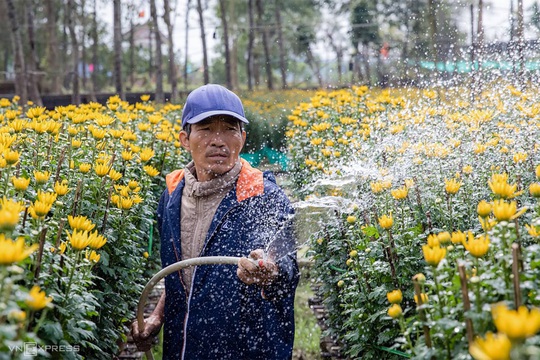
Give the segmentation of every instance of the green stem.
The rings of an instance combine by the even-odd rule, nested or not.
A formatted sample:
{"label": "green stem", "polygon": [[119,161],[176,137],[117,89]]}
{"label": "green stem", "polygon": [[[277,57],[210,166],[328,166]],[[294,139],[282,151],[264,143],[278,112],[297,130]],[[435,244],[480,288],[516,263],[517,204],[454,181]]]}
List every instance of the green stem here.
{"label": "green stem", "polygon": [[411,351],[413,350],[413,347],[409,332],[406,332],[406,329],[403,316],[400,316],[399,319],[399,323],[402,334],[405,336],[407,343],[407,344]]}
{"label": "green stem", "polygon": [[68,284],[66,288],[66,292],[63,301],[63,303],[65,303],[67,298],[68,298],[71,288],[73,280],[75,269],[80,260],[80,257],[81,251],[77,251],[76,257],[71,269],[70,270],[70,274]]}

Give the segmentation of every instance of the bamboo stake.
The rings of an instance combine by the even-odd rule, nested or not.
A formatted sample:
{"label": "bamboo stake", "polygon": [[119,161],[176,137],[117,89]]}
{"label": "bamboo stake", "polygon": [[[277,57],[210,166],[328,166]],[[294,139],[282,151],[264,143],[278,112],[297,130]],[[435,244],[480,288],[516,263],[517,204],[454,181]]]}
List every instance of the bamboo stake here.
{"label": "bamboo stake", "polygon": [[515,308],[518,309],[521,305],[522,301],[521,298],[521,294],[519,278],[519,245],[516,243],[512,243],[512,256],[513,260],[512,267],[513,278],[514,296]]}
{"label": "bamboo stake", "polygon": [[[470,305],[470,301],[468,293],[467,280],[465,270],[465,266],[462,262],[458,266],[461,285],[461,290],[462,292],[464,309],[466,312],[470,310],[471,306]],[[466,325],[467,339],[470,347],[474,340],[474,331],[472,321],[468,316],[466,319]]]}

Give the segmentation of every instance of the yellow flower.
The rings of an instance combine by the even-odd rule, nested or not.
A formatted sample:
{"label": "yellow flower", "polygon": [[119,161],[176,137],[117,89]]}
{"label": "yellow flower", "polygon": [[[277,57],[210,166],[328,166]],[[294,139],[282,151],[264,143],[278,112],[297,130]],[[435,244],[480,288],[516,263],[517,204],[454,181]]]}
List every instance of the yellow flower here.
{"label": "yellow flower", "polygon": [[469,231],[468,234],[468,240],[463,242],[465,249],[472,255],[477,258],[483,257],[489,249],[490,242],[489,238],[487,234],[482,235],[476,238],[474,237],[473,233]]}
{"label": "yellow flower", "polygon": [[440,241],[438,236],[434,234],[429,234],[427,238],[427,245],[431,247],[436,247],[440,246]]}
{"label": "yellow flower", "polygon": [[493,204],[493,213],[498,221],[507,221],[512,220],[518,217],[524,213],[528,208],[523,208],[518,212],[516,214],[517,206],[516,201],[507,202],[501,199],[499,200],[495,200]]}
{"label": "yellow flower", "polygon": [[120,197],[119,201],[117,203],[117,207],[120,209],[125,210],[129,210],[133,205],[133,201],[131,198],[125,197]]}
{"label": "yellow flower", "polygon": [[37,184],[46,184],[49,179],[50,175],[51,175],[49,171],[42,171],[44,172],[38,171],[34,171],[34,176]]}
{"label": "yellow flower", "polygon": [[93,231],[95,232],[90,233],[90,240],[88,246],[93,249],[99,249],[105,245],[107,241],[108,240],[104,237],[105,236],[99,235],[97,231]]}
{"label": "yellow flower", "polygon": [[395,303],[388,309],[387,315],[394,319],[395,319],[399,318],[402,314],[402,309],[400,305]]}
{"label": "yellow flower", "polygon": [[497,223],[497,222],[495,219],[491,218],[484,218],[480,217],[478,218],[483,230],[486,232],[490,231]]}
{"label": "yellow flower", "polygon": [[52,297],[47,297],[45,292],[40,290],[40,286],[34,285],[30,291],[28,295],[29,295],[25,302],[31,309],[36,311],[42,309],[48,305],[52,301]]}
{"label": "yellow flower", "polygon": [[141,161],[146,162],[150,160],[155,154],[154,150],[153,150],[150,148],[145,148],[143,149],[142,149],[139,155],[141,160]]}
{"label": "yellow flower", "polygon": [[78,139],[72,139],[71,142],[72,147],[76,149],[81,147],[82,143],[82,140]]}
{"label": "yellow flower", "polygon": [[526,229],[527,228],[529,235],[535,238],[540,236],[540,233],[536,227],[537,226],[525,224]]}
{"label": "yellow flower", "polygon": [[13,263],[19,262],[25,259],[37,249],[39,245],[35,244],[26,248],[24,238],[20,237],[15,241],[5,237],[4,233],[0,233],[0,265],[9,265]]}
{"label": "yellow flower", "polygon": [[446,244],[451,242],[451,236],[449,232],[442,232],[438,234],[437,233],[437,237],[441,245],[442,244]]}
{"label": "yellow flower", "polygon": [[356,257],[358,254],[357,250],[351,250],[349,253],[349,257],[352,258]]}
{"label": "yellow flower", "polygon": [[387,230],[391,228],[393,225],[393,218],[391,214],[389,215],[382,215],[379,219],[379,224],[382,228]]}
{"label": "yellow flower", "polygon": [[474,342],[469,348],[469,351],[472,357],[477,360],[509,360],[512,344],[509,338],[504,334],[494,334],[487,331],[485,339],[477,337]]}
{"label": "yellow flower", "polygon": [[513,155],[513,161],[516,163],[521,163],[525,162],[529,154],[521,152],[518,152]]}
{"label": "yellow flower", "polygon": [[13,310],[8,314],[8,318],[12,320],[14,320],[21,323],[25,321],[27,317],[27,315],[25,311],[17,310]]}
{"label": "yellow flower", "polygon": [[430,247],[429,245],[423,245],[422,248],[425,260],[430,265],[436,267],[445,256],[446,254],[446,248],[442,248],[439,246]]}
{"label": "yellow flower", "polygon": [[462,169],[463,173],[468,174],[472,174],[473,170],[472,166],[470,165],[464,165]]}
{"label": "yellow flower", "polygon": [[89,252],[87,251],[85,255],[85,258],[91,262],[98,263],[100,259],[100,255],[98,254],[93,250]]}
{"label": "yellow flower", "polygon": [[[423,305],[424,304],[428,302],[428,295],[424,293],[421,293],[420,295],[420,299]],[[414,295],[414,300],[417,305],[419,305],[419,299],[417,295]]]}
{"label": "yellow flower", "polygon": [[38,189],[37,195],[37,199],[42,202],[46,204],[50,204],[51,205],[56,201],[57,195],[56,193],[48,192],[43,192],[39,190]]}
{"label": "yellow flower", "polygon": [[92,166],[91,164],[87,163],[83,163],[79,165],[79,171],[84,174],[88,173],[90,170]]}
{"label": "yellow flower", "polygon": [[400,188],[392,190],[391,191],[391,195],[392,195],[394,199],[399,200],[405,199],[408,195],[408,188],[405,186]]}
{"label": "yellow flower", "polygon": [[108,174],[110,169],[108,165],[100,163],[96,163],[94,167],[94,170],[97,176],[102,177]]}
{"label": "yellow flower", "polygon": [[29,211],[32,217],[36,219],[41,219],[45,217],[49,212],[52,206],[52,204],[46,203],[39,200],[37,200],[30,206]]}
{"label": "yellow flower", "polygon": [[25,191],[28,187],[30,183],[30,179],[27,179],[23,177],[12,177],[12,181],[13,185],[17,191]]}
{"label": "yellow flower", "polygon": [[89,236],[88,231],[82,231],[74,230],[72,234],[66,231],[70,243],[75,250],[82,250],[88,246],[91,240]]}
{"label": "yellow flower", "polygon": [[123,175],[119,172],[113,169],[111,169],[108,174],[110,178],[114,181],[118,181],[122,176]]}
{"label": "yellow flower", "polygon": [[451,240],[453,244],[461,244],[466,240],[466,236],[462,231],[452,232]]}
{"label": "yellow flower", "polygon": [[44,112],[46,110],[45,107],[33,107],[28,110],[26,114],[28,118],[35,119],[35,118],[39,118]]}
{"label": "yellow flower", "polygon": [[150,99],[150,95],[146,94],[140,96],[141,101],[145,102],[149,100]]}
{"label": "yellow flower", "polygon": [[454,179],[449,179],[451,180],[445,180],[445,190],[448,194],[452,195],[456,194],[459,190],[461,186],[461,183]]}
{"label": "yellow flower", "polygon": [[402,302],[402,297],[403,299],[402,293],[400,289],[398,289],[387,293],[387,297],[388,301],[392,304],[398,304]]}
{"label": "yellow flower", "polygon": [[479,216],[484,218],[490,215],[490,214],[492,210],[492,205],[486,201],[484,200],[482,200],[478,203],[477,210]]}
{"label": "yellow flower", "polygon": [[67,244],[64,242],[63,242],[59,245],[58,249],[60,254],[64,254],[65,251],[67,247]]}
{"label": "yellow flower", "polygon": [[6,161],[7,165],[13,165],[17,163],[19,161],[20,155],[18,151],[7,150],[6,152],[5,150],[3,156]]}
{"label": "yellow flower", "polygon": [[144,259],[145,258],[148,258],[149,256],[149,254],[146,250],[143,254]]}
{"label": "yellow flower", "polygon": [[370,185],[372,192],[375,194],[382,192],[384,189],[383,184],[380,182],[371,182]]}
{"label": "yellow flower", "polygon": [[159,170],[158,170],[152,166],[148,165],[147,165],[143,167],[144,170],[150,177],[154,177],[158,175],[159,174]]}
{"label": "yellow flower", "polygon": [[0,231],[13,231],[18,223],[19,221],[19,213],[25,208],[19,203],[9,199],[5,198],[0,199]]}
{"label": "yellow flower", "polygon": [[126,161],[128,161],[132,159],[133,157],[133,153],[130,151],[122,151],[122,159]]}
{"label": "yellow flower", "polygon": [[57,181],[54,186],[54,190],[55,192],[58,196],[62,196],[66,195],[69,190],[68,186],[68,182],[67,180],[63,180],[61,183]]}
{"label": "yellow flower", "polygon": [[494,194],[504,199],[510,199],[520,195],[523,191],[516,192],[517,185],[511,185],[507,183],[508,175],[504,173],[505,174],[493,174],[491,180],[488,181],[488,185]]}
{"label": "yellow flower", "polygon": [[69,215],[68,218],[68,222],[71,228],[74,230],[90,231],[96,226],[89,220],[88,220],[86,216],[81,216],[81,215],[73,217],[74,216]]}
{"label": "yellow flower", "polygon": [[532,183],[531,185],[530,183],[529,189],[530,193],[532,196],[537,198],[540,197],[540,183]]}
{"label": "yellow flower", "polygon": [[351,215],[346,218],[348,219],[346,219],[349,224],[353,224],[355,223],[357,218],[355,217],[357,216],[353,216]]}
{"label": "yellow flower", "polygon": [[540,309],[536,308],[533,308],[529,311],[526,306],[521,306],[516,310],[509,310],[506,305],[502,303],[497,303],[492,306],[492,315],[494,323],[498,331],[505,334],[512,340],[522,340],[536,334],[540,329]]}
{"label": "yellow flower", "polygon": [[138,182],[135,180],[130,180],[128,183],[128,187],[132,190],[136,189],[138,186]]}

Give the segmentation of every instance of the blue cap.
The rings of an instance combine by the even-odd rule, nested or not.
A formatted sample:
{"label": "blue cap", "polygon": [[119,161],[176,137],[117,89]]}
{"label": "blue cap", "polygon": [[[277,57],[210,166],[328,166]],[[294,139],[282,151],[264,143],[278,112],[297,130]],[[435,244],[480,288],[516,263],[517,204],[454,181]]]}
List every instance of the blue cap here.
{"label": "blue cap", "polygon": [[192,91],[188,96],[182,112],[182,128],[185,128],[187,124],[194,124],[204,120],[210,116],[219,115],[229,115],[247,124],[250,122],[246,119],[242,103],[239,97],[235,94],[221,85],[213,84],[207,84]]}

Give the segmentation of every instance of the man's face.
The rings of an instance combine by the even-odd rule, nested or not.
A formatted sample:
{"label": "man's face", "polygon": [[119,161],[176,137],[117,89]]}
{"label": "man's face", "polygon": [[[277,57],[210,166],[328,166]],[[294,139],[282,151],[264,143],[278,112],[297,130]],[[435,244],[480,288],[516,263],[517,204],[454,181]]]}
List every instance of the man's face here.
{"label": "man's face", "polygon": [[210,117],[198,123],[191,125],[191,132],[188,137],[187,131],[180,131],[180,140],[184,148],[190,151],[195,165],[198,181],[207,181],[225,173],[234,167],[235,163],[238,161],[240,152],[245,142],[246,134],[241,128],[239,121],[232,117],[221,115]]}

